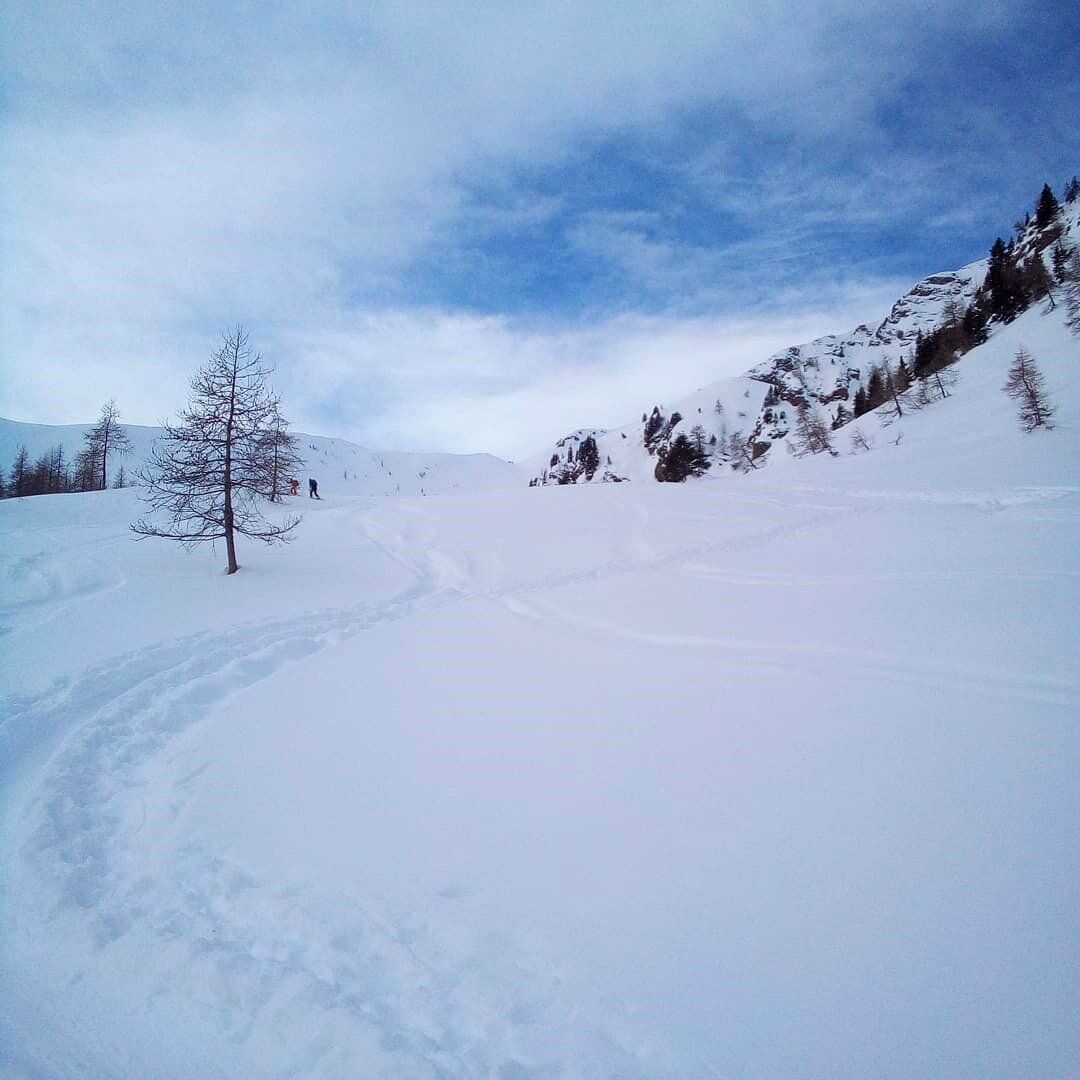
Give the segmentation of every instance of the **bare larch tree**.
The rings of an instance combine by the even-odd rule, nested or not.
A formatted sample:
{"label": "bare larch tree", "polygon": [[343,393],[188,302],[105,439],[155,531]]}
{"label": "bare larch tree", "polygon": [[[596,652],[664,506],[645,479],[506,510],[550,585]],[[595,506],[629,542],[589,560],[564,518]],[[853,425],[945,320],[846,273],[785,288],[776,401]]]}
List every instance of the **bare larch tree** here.
{"label": "bare larch tree", "polygon": [[124,455],[130,454],[132,447],[126,432],[119,422],[119,413],[115,400],[110,400],[102,406],[100,417],[94,427],[84,435],[86,460],[92,479],[90,487],[104,489],[108,488],[107,475],[109,454]]}
{"label": "bare larch tree", "polygon": [[252,351],[246,334],[241,327],[223,337],[223,345],[192,381],[192,397],[178,424],[165,424],[165,435],[153,448],[150,461],[140,473],[152,514],[130,526],[139,537],[160,536],[191,545],[225,539],[228,575],[238,571],[235,543],[236,533],[269,544],[286,541],[301,519],[292,515],[277,524],[264,519],[258,502],[273,490],[274,448],[269,437],[281,419],[277,402],[265,386],[269,371]]}
{"label": "bare larch tree", "polygon": [[1050,420],[1055,411],[1047,393],[1043,376],[1034,358],[1022,348],[1017,351],[1009,371],[1007,383],[1003,389],[1008,396],[1018,402],[1019,419],[1024,430],[1029,432],[1038,427],[1052,428]]}
{"label": "bare larch tree", "polygon": [[265,448],[269,469],[268,485],[265,493],[271,502],[280,502],[287,484],[303,468],[303,460],[298,451],[298,445],[294,436],[289,433],[289,422],[280,414],[280,402],[275,399],[273,403],[273,413],[269,421],[265,437]]}
{"label": "bare larch tree", "polygon": [[835,455],[829,426],[816,411],[812,411],[808,406],[802,404],[799,408],[791,441],[796,454],[800,456],[825,452]]}

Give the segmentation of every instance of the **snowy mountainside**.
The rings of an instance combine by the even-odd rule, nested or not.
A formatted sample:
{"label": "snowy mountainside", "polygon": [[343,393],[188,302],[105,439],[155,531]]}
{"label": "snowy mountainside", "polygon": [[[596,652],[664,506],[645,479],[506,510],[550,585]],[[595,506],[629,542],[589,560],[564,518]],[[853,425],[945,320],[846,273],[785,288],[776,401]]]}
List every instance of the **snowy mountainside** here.
{"label": "snowy mountainside", "polygon": [[[713,473],[720,473],[717,464],[732,462],[726,449],[733,436],[755,441],[755,464],[781,450],[794,425],[797,409],[807,404],[834,419],[837,405],[844,403],[848,411],[857,389],[866,384],[871,366],[887,360],[893,364],[910,352],[917,335],[939,325],[949,304],[970,302],[985,275],[986,263],[984,259],[954,272],[934,274],[918,283],[895,303],[888,316],[874,329],[863,324],[845,335],[829,335],[780,351],[744,375],[720,380],[671,403],[651,406],[638,421],[610,431],[582,430],[560,440],[549,454],[530,458],[527,463],[533,486],[619,479],[653,480],[659,450],[679,432],[691,439],[694,426],[701,425],[706,443],[715,453]],[[596,439],[602,469],[591,478],[572,468],[584,438],[591,433]],[[656,412],[662,424],[659,439],[649,440],[649,421]]]}
{"label": "snowy mountainside", "polygon": [[[608,431],[584,429],[560,440],[552,450],[526,461],[531,486],[662,478],[658,462],[680,433],[704,452],[708,475],[722,475],[731,467],[758,466],[788,458],[798,410],[804,406],[829,429],[842,431],[852,418],[856,393],[867,388],[873,369],[887,363],[893,370],[903,358],[910,368],[916,342],[972,303],[987,276],[988,260],[982,259],[956,270],[929,275],[900,297],[877,327],[862,325],[846,334],[828,335],[782,350],[739,377],[721,380],[666,405],[649,405],[639,421]],[[1063,205],[1053,231],[1040,230],[1030,221],[1015,241],[1017,259],[1039,257],[1049,271],[1051,264],[1050,237],[1075,246],[1080,240],[1080,199]],[[581,444],[591,435],[595,442],[599,468],[585,470],[580,461]],[[978,370],[978,347],[960,361],[958,372]],[[989,330],[991,338],[1002,326],[994,323]]]}
{"label": "snowy mountainside", "polygon": [[[370,450],[343,439],[293,432],[299,453],[306,465],[300,478],[306,493],[306,479],[310,476],[318,480],[321,490],[358,495],[428,495],[491,490],[521,481],[516,467],[490,454],[469,455]],[[48,425],[25,423],[0,418],[0,467],[7,473],[21,445],[26,447],[31,462],[61,444],[69,463],[84,446],[83,436],[93,425]],[[162,435],[162,428],[123,424],[132,444],[132,453],[124,458],[110,454],[110,483],[122,465],[130,482],[136,469],[147,460],[154,442]]]}
{"label": "snowy mountainside", "polygon": [[[657,463],[655,453],[658,446],[667,445],[678,432],[692,437],[693,429],[700,425],[704,441],[711,446],[721,446],[735,434],[749,435],[761,411],[768,387],[747,375],[719,381],[682,398],[669,408],[662,404],[655,405],[642,414],[641,420],[616,429],[580,429],[559,440],[550,451],[529,458],[521,464],[532,486],[585,482],[647,481],[653,479]],[[579,462],[582,444],[590,436],[596,441],[599,465],[597,471],[590,477],[574,466]]]}

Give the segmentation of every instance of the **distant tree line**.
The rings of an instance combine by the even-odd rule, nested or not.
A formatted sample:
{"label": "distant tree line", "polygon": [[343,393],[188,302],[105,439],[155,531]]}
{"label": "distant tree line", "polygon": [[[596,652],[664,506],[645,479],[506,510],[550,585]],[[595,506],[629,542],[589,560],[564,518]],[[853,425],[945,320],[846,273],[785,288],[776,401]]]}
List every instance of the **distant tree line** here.
{"label": "distant tree line", "polygon": [[[119,412],[113,399],[102,406],[99,420],[84,436],[84,447],[69,461],[62,445],[57,444],[32,461],[25,446],[20,446],[7,475],[0,472],[0,496],[9,498],[53,494],[102,490],[110,486],[109,465],[112,457],[129,455],[131,451],[130,441],[124,428],[119,421]],[[130,479],[122,464],[112,479],[112,486],[118,489],[129,485]]]}

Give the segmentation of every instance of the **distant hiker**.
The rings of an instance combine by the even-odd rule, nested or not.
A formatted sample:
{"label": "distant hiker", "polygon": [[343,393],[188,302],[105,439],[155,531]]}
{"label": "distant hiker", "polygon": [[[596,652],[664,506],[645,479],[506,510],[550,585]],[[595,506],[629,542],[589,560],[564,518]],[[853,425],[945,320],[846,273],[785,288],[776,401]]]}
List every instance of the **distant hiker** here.
{"label": "distant hiker", "polygon": [[290,489],[289,494],[295,497],[299,492],[299,481],[295,478],[289,478]]}
{"label": "distant hiker", "polygon": [[314,498],[319,499],[320,497],[318,493],[318,485],[316,480],[312,478],[309,478],[309,498]]}

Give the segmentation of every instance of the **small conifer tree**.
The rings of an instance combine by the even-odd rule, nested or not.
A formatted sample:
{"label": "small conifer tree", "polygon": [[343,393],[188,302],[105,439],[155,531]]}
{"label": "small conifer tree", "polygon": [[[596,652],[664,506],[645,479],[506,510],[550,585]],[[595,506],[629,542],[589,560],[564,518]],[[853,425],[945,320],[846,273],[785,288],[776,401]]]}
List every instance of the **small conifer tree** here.
{"label": "small conifer tree", "polygon": [[1035,360],[1024,348],[1017,350],[1004,390],[1007,395],[1018,403],[1018,415],[1022,427],[1029,432],[1039,427],[1052,428],[1051,420],[1055,410],[1048,397],[1043,376]]}
{"label": "small conifer tree", "polygon": [[1049,185],[1045,183],[1037,203],[1035,219],[1036,227],[1041,230],[1053,222],[1060,208],[1059,204]]}

